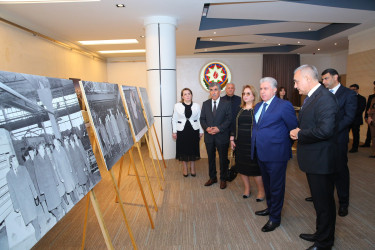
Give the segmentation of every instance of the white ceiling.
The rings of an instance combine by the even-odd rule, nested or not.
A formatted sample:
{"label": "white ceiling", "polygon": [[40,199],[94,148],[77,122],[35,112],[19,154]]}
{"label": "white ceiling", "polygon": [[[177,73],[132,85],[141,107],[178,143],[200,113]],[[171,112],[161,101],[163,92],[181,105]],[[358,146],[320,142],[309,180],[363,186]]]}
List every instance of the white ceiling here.
{"label": "white ceiling", "polygon": [[[137,38],[140,44],[124,45],[78,46],[93,52],[100,50],[125,49],[145,49],[145,38],[140,37],[145,34],[143,22],[146,17],[155,16],[168,16],[177,18],[176,42],[177,46],[177,56],[191,56],[198,52],[254,48],[283,45],[306,45],[288,53],[334,53],[348,48],[347,36],[375,26],[374,0],[357,0],[352,2],[370,2],[369,10],[332,7],[304,4],[312,0],[298,0],[293,2],[264,0],[244,1],[232,0],[208,2],[201,0],[102,0],[98,2],[66,3],[31,4],[0,4],[0,17],[32,30],[60,41],[78,45],[77,41],[86,40],[96,40]],[[270,33],[305,32],[310,28],[312,32],[323,28],[332,23],[359,23],[359,25],[318,41],[313,40],[276,37],[258,34]],[[210,4],[206,18],[258,20],[273,20],[282,22],[205,30],[199,32],[203,8],[206,3]],[[202,41],[238,42],[247,43],[228,46],[206,46],[205,48],[195,49],[198,37]],[[109,54],[102,57],[127,57],[144,56],[144,54]],[[124,3],[127,8],[116,8],[116,3]],[[342,0],[342,2],[350,2],[350,0]]]}

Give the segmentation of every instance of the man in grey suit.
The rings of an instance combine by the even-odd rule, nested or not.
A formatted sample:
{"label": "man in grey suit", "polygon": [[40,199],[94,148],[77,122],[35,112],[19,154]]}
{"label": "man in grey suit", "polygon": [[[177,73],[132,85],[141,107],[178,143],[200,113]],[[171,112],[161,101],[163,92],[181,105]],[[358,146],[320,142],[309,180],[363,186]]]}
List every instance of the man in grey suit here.
{"label": "man in grey suit", "polygon": [[201,125],[204,131],[204,139],[208,156],[209,168],[209,175],[210,179],[205,183],[205,186],[210,186],[215,183],[217,183],[216,158],[216,148],[219,154],[220,166],[220,189],[226,189],[226,180],[229,162],[228,159],[229,133],[229,128],[231,124],[232,118],[231,103],[227,102],[220,98],[221,86],[217,83],[212,83],[209,88],[211,98],[203,103],[200,119]]}
{"label": "man in grey suit", "polygon": [[334,180],[335,164],[338,145],[337,144],[339,108],[336,98],[323,86],[318,81],[319,76],[317,70],[314,66],[307,65],[303,65],[295,70],[294,77],[295,87],[300,94],[307,95],[299,115],[298,127],[290,132],[290,137],[294,140],[298,140],[297,151],[297,158],[300,169],[306,174],[317,217],[316,222],[316,231],[312,234],[300,234],[300,238],[315,243],[309,249],[329,249],[333,246],[335,229],[336,215],[334,196]]}

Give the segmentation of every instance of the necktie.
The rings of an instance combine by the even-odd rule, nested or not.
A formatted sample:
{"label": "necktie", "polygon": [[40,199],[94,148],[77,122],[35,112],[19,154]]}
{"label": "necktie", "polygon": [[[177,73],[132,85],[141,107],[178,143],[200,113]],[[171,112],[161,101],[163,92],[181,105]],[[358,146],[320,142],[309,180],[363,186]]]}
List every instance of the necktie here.
{"label": "necktie", "polygon": [[213,112],[213,116],[217,115],[216,114],[216,109],[217,111],[216,105],[216,101],[214,101],[214,104],[212,112]]}
{"label": "necktie", "polygon": [[306,97],[304,100],[302,107],[303,109],[303,107],[307,101],[307,100],[311,97],[307,96]]}
{"label": "necktie", "polygon": [[266,106],[269,104],[265,103],[264,102],[263,107],[261,113],[258,120],[258,124],[260,122],[266,110]]}

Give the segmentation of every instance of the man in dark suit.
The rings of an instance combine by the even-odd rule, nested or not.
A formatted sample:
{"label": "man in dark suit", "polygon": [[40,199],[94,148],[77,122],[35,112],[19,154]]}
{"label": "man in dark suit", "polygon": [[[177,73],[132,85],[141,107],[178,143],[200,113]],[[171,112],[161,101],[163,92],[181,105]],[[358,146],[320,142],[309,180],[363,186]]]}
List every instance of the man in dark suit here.
{"label": "man in dark suit", "polygon": [[229,129],[232,120],[231,103],[225,101],[220,99],[221,86],[217,83],[212,83],[209,88],[211,98],[203,103],[200,119],[201,125],[204,131],[204,139],[208,156],[209,168],[209,175],[210,179],[205,183],[205,186],[210,186],[215,183],[217,183],[216,158],[216,148],[219,154],[220,166],[220,188],[225,189],[227,185],[226,180],[229,162],[228,159],[229,133]]}
{"label": "man in dark suit", "polygon": [[349,186],[350,178],[348,164],[348,158],[347,154],[348,150],[349,134],[349,130],[352,123],[353,123],[357,108],[357,98],[355,92],[341,85],[338,80],[339,74],[335,69],[327,69],[322,72],[322,80],[325,87],[336,96],[339,106],[338,140],[338,152],[336,164],[335,179],[335,184],[339,200],[339,209],[338,214],[342,217],[348,215],[349,197]]}
{"label": "man in dark suit", "polygon": [[350,84],[350,89],[356,92],[357,98],[357,108],[354,120],[350,128],[352,130],[353,136],[353,142],[351,150],[348,152],[353,153],[358,152],[358,149],[360,137],[360,127],[363,123],[363,113],[366,107],[366,98],[359,94],[359,85],[357,84],[352,84],[351,86]]}
{"label": "man in dark suit", "polygon": [[303,95],[307,95],[299,115],[299,122],[298,127],[290,132],[290,137],[294,140],[298,140],[297,151],[297,158],[300,169],[306,174],[317,217],[316,222],[316,232],[313,234],[300,234],[300,237],[305,240],[314,242],[314,245],[307,249],[331,249],[334,242],[334,238],[336,215],[334,196],[334,177],[337,142],[338,104],[335,97],[319,83],[317,69],[313,66],[307,65],[303,65],[295,70],[294,76],[295,88]]}
{"label": "man in dark suit", "polygon": [[[365,143],[359,147],[370,147],[371,143],[371,134],[370,127],[368,124],[368,129],[367,131]],[[365,120],[367,124],[368,115],[367,111],[369,110],[372,99],[373,98],[375,98],[375,89],[374,90],[374,94],[370,95],[369,95],[366,106],[365,113]],[[375,88],[375,82],[375,80],[373,83]]]}
{"label": "man in dark suit", "polygon": [[237,114],[236,112],[238,108],[241,104],[241,97],[238,96],[234,94],[235,90],[235,86],[234,83],[227,83],[225,90],[226,94],[226,95],[222,97],[222,100],[224,100],[231,103],[232,117],[232,122],[230,127],[230,131],[232,131],[235,124],[234,121]]}
{"label": "man in dark suit", "polygon": [[275,96],[277,89],[277,81],[271,77],[265,77],[260,80],[260,95],[263,101],[259,103],[255,106],[254,113],[255,123],[253,127],[251,147],[252,158],[256,157],[260,167],[266,195],[267,205],[266,209],[256,212],[256,215],[263,216],[269,216],[268,222],[263,226],[262,231],[267,232],[272,231],[281,224],[281,211],[283,206],[285,190],[285,179],[287,163],[293,154],[291,149],[292,143],[289,137],[289,132],[293,129],[297,127],[297,121],[295,111],[292,105],[289,101],[282,100]]}

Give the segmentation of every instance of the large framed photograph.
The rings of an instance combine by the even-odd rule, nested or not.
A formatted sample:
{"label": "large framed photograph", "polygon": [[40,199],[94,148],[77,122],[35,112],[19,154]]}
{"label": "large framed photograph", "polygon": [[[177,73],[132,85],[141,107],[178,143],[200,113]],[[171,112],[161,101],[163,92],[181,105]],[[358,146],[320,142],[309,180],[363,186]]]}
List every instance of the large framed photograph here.
{"label": "large framed photograph", "polygon": [[38,241],[81,199],[102,179],[94,156],[73,84],[71,80],[53,78],[17,73],[0,71],[0,105],[2,110],[0,117],[0,249],[29,249]]}
{"label": "large framed photograph", "polygon": [[136,140],[138,142],[147,131],[147,126],[145,118],[143,114],[143,112],[140,99],[138,95],[136,87],[126,86],[121,86],[124,95],[126,107],[128,112],[133,129]]}
{"label": "large framed photograph", "polygon": [[95,129],[96,137],[99,143],[101,154],[104,159],[107,169],[110,170],[115,164],[134,144],[130,129],[129,124],[122,101],[118,86],[117,84],[105,83],[100,82],[82,81],[82,88],[84,92],[84,98],[86,102],[86,106]]}
{"label": "large framed photograph", "polygon": [[152,126],[154,122],[154,118],[151,107],[148,96],[146,88],[139,87],[139,91],[142,103],[146,114],[147,120],[149,127],[151,127]]}

